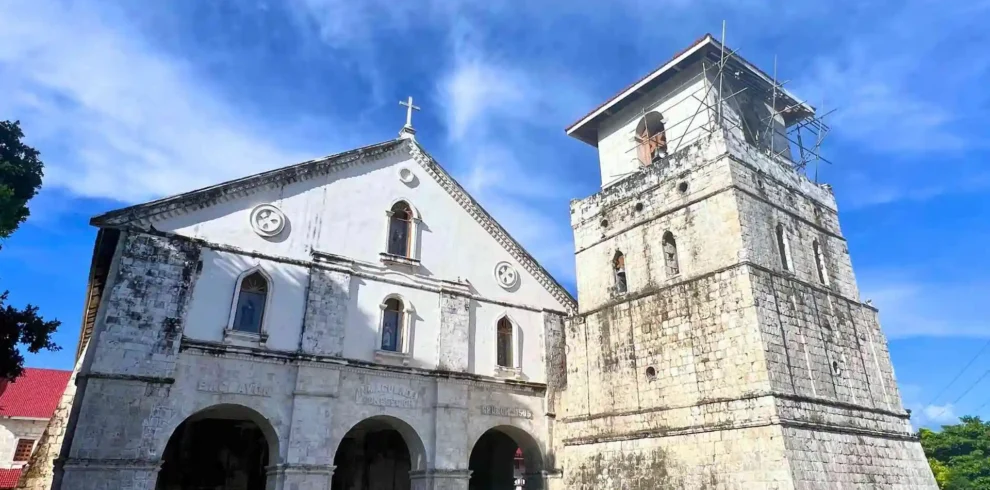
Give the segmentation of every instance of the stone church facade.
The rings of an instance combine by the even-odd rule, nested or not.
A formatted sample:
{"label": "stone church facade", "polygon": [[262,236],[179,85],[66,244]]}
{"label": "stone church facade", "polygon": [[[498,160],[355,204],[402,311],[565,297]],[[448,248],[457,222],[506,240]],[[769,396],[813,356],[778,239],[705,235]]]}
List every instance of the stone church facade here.
{"label": "stone church facade", "polygon": [[[419,146],[408,123],[398,139],[105,214],[92,220],[99,229],[75,377],[19,488],[55,490],[219,488],[253,490],[400,489],[880,488],[931,489],[936,485],[901,402],[876,309],[861,302],[832,192],[791,168],[791,146],[780,137],[815,111],[785,92],[778,93],[767,76],[738,56],[729,57],[734,76],[715,76],[710,67],[719,44],[707,36],[567,129],[569,134],[599,150],[603,187],[596,195],[570,203],[576,252],[577,302]],[[758,95],[771,86],[775,108]]]}

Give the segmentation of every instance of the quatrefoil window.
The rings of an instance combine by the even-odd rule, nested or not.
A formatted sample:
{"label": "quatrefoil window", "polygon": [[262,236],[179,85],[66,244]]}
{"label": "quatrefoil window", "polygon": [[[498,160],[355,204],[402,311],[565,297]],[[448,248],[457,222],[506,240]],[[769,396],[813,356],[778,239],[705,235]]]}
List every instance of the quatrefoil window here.
{"label": "quatrefoil window", "polygon": [[516,270],[507,262],[502,261],[495,265],[494,276],[497,283],[502,287],[506,289],[509,289],[515,286],[519,280],[519,276]]}
{"label": "quatrefoil window", "polygon": [[265,237],[272,237],[277,235],[282,232],[285,226],[286,219],[283,213],[277,208],[270,204],[262,204],[253,209],[250,216],[250,223],[254,231],[259,235]]}

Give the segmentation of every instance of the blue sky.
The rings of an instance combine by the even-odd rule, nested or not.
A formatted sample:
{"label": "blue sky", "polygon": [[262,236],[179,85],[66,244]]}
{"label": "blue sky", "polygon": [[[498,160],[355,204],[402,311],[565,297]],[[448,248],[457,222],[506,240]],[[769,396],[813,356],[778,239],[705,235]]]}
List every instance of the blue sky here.
{"label": "blue sky", "polygon": [[296,0],[276,1],[177,0],[168,2],[9,0],[0,5],[0,119],[21,119],[28,143],[39,149],[46,164],[45,189],[31,204],[32,216],[0,251],[0,278],[16,306],[31,302],[65,323],[56,338],[66,350],[28,357],[30,366],[71,368],[95,230],[87,225],[88,217],[107,210],[395,137],[405,117],[397,102],[411,94],[424,109],[414,117],[419,139],[559,280],[573,288],[573,252],[567,202],[595,193],[600,183],[595,149],[565,136],[562,128],[708,31],[719,34],[723,18],[728,24],[727,44],[766,70],[778,59],[778,71],[791,91],[836,111],[824,152],[835,164],[821,167],[821,178],[833,185],[863,296],[878,304],[903,394],[917,425],[935,425],[976,410],[990,415],[990,376],[959,398],[990,366],[990,348],[943,394],[942,389],[990,338],[987,313],[990,228],[990,122],[990,57],[982,54],[990,35],[982,21],[990,16],[988,0],[807,2],[757,0],[469,1]]}

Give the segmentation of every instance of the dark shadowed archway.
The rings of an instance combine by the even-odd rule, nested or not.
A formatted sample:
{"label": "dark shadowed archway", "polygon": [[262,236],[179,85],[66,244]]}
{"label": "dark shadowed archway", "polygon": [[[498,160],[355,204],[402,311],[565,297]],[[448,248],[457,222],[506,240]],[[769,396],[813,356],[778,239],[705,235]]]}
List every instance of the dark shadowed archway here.
{"label": "dark shadowed archway", "polygon": [[409,490],[411,486],[410,471],[426,469],[425,449],[419,436],[411,426],[399,419],[387,416],[376,416],[364,420],[352,427],[345,435],[338,446],[334,459],[335,468],[331,485],[331,489],[362,490]]}
{"label": "dark shadowed archway", "polygon": [[278,439],[275,430],[265,418],[253,410],[239,405],[218,405],[199,412],[189,417],[174,430],[164,450],[161,469],[158,475],[156,490],[266,490],[266,469],[278,456]]}
{"label": "dark shadowed archway", "polygon": [[520,486],[527,490],[543,490],[543,480],[538,475],[545,469],[541,450],[536,440],[524,430],[510,426],[499,426],[486,431],[473,446],[469,461],[469,469],[472,471],[469,484],[469,490],[505,490],[517,488],[517,483],[525,482]]}

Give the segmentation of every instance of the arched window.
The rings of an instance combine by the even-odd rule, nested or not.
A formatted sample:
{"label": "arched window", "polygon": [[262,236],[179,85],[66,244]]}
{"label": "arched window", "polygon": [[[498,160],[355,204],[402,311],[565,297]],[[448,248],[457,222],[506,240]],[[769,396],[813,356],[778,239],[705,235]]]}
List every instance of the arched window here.
{"label": "arched window", "polygon": [[819,280],[823,285],[828,286],[829,284],[829,279],[822,250],[819,244],[818,240],[813,240],[813,251],[815,258],[816,266],[818,273]]}
{"label": "arched window", "polygon": [[780,255],[782,267],[786,271],[792,271],[792,264],[790,254],[789,244],[783,225],[778,223],[776,227],[776,232],[777,244]]}
{"label": "arched window", "polygon": [[499,367],[506,368],[514,368],[513,361],[513,326],[510,320],[506,317],[502,317],[497,323],[496,333],[497,357],[497,363]]}
{"label": "arched window", "polygon": [[402,340],[405,313],[402,301],[396,298],[387,298],[383,306],[382,327],[381,350],[395,352],[401,352],[403,338]]}
{"label": "arched window", "polygon": [[264,316],[269,288],[268,281],[260,271],[254,271],[241,280],[237,294],[232,330],[253,333],[260,333]]}
{"label": "arched window", "polygon": [[627,282],[625,265],[624,256],[621,251],[617,251],[613,259],[614,285],[616,293],[625,293],[627,290]]}
{"label": "arched window", "polygon": [[678,275],[680,271],[679,266],[676,242],[672,233],[668,231],[662,236],[662,246],[667,276],[670,277]]}
{"label": "arched window", "polygon": [[413,233],[413,213],[411,207],[404,201],[399,201],[394,204],[389,212],[389,223],[387,243],[387,253],[398,256],[405,257],[411,257]]}
{"label": "arched window", "polygon": [[663,117],[659,112],[651,111],[641,119],[636,128],[636,138],[638,145],[638,153],[639,159],[642,165],[648,165],[658,162],[666,156],[667,148],[667,143],[663,121]]}

